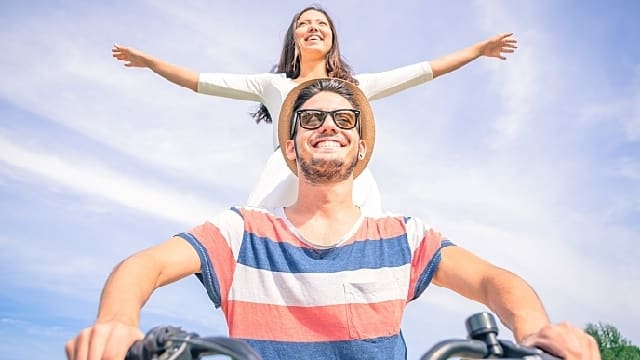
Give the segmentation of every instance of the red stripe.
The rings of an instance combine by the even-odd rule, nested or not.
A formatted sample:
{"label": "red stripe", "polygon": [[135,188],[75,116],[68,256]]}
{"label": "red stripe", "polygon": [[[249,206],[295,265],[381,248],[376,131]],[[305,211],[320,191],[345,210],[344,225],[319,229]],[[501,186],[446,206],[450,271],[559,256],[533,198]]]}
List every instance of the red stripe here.
{"label": "red stripe", "polygon": [[402,300],[395,300],[372,304],[347,304],[311,307],[300,307],[253,303],[238,301],[229,301],[227,321],[229,325],[229,335],[233,337],[262,340],[304,342],[335,341],[357,339],[369,339],[384,336],[391,336],[399,333],[402,316],[406,302]]}
{"label": "red stripe", "polygon": [[226,312],[226,308],[229,290],[233,279],[233,274],[235,270],[236,262],[232,251],[226,240],[220,231],[218,227],[209,222],[205,223],[191,230],[191,234],[197,238],[206,249],[209,257],[211,261],[220,286],[221,304],[222,309]]}
{"label": "red stripe", "polygon": [[[245,221],[246,231],[260,237],[267,238],[276,242],[285,242],[300,247],[309,247],[308,245],[300,241],[295,234],[290,231],[284,219],[279,218],[275,218],[272,214],[250,209],[240,209]],[[382,219],[369,218],[365,218],[363,224],[354,235],[350,241],[346,241],[343,245],[358,241],[383,239],[396,237],[405,234],[406,228],[404,221],[402,217],[387,217]]]}
{"label": "red stripe", "polygon": [[275,242],[283,242],[291,244],[298,247],[308,247],[307,245],[299,240],[295,234],[290,231],[284,219],[274,217],[271,213],[256,210],[241,208],[240,210],[242,215],[245,220],[245,230],[247,232],[263,238],[267,238]]}
{"label": "red stripe", "polygon": [[409,290],[407,295],[408,299],[412,299],[414,296],[416,284],[420,276],[424,271],[429,262],[432,260],[434,255],[441,245],[441,242],[443,238],[441,234],[431,229],[427,230],[424,235],[424,236],[419,245],[415,250],[412,259],[411,273]]}
{"label": "red stripe", "polygon": [[356,240],[372,240],[393,238],[399,236],[403,236],[406,232],[406,226],[402,217],[386,217],[381,219],[371,218],[366,218],[363,225],[355,236]]}

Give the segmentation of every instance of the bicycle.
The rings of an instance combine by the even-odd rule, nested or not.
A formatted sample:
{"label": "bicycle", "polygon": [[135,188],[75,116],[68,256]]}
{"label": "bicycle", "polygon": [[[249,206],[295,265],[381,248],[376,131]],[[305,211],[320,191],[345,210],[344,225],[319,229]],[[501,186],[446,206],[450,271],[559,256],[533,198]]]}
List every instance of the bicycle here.
{"label": "bicycle", "polygon": [[[136,341],[131,347],[125,360],[192,360],[211,355],[224,355],[236,360],[261,360],[260,356],[244,341],[225,337],[201,337],[197,334],[187,332],[177,327],[166,326],[153,328],[148,332],[143,340]],[[497,339],[498,329],[494,316],[485,312],[472,315],[465,322],[468,334],[468,339],[451,339],[442,341],[436,344],[428,351],[421,356],[420,360],[444,360],[454,357],[463,357],[467,359],[500,358],[506,360],[559,360],[561,359],[536,348],[522,346],[508,340]]]}
{"label": "bicycle", "polygon": [[486,312],[471,315],[465,322],[468,334],[468,339],[451,339],[442,341],[436,344],[426,353],[421,356],[420,360],[444,360],[454,356],[469,359],[498,358],[509,360],[516,360],[520,359],[533,360],[560,360],[562,359],[536,348],[523,346],[515,343],[509,340],[501,340],[497,338],[498,332],[498,328],[494,316]]}
{"label": "bicycle", "polygon": [[200,359],[204,356],[217,355],[224,355],[236,360],[262,360],[260,356],[245,342],[241,340],[225,337],[201,337],[196,333],[190,333],[185,331],[178,327],[168,326],[152,328],[145,336],[143,340],[137,340],[130,348],[124,360],[189,360]]}

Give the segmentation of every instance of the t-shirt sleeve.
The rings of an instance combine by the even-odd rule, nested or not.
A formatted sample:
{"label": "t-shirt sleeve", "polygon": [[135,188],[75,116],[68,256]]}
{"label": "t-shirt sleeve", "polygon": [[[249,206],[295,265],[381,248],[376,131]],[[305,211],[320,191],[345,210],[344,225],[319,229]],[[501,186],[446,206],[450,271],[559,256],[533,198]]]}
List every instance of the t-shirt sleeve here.
{"label": "t-shirt sleeve", "polygon": [[409,296],[408,300],[414,300],[418,298],[429,285],[440,263],[442,248],[455,245],[440,233],[429,227],[420,220],[413,218],[406,218],[407,236],[412,253],[411,258],[411,272],[408,297]]}
{"label": "t-shirt sleeve", "polygon": [[198,93],[234,99],[255,101],[263,103],[264,101],[265,85],[271,80],[274,75],[270,73],[256,74],[239,74],[217,73],[200,73],[198,83]]}
{"label": "t-shirt sleeve", "polygon": [[181,233],[177,235],[189,243],[197,252],[201,262],[201,272],[197,276],[204,286],[209,297],[216,307],[220,307],[227,299],[232,280],[238,254],[242,241],[244,230],[244,220],[237,209],[230,209],[220,214],[211,220],[193,228],[188,232]]}
{"label": "t-shirt sleeve", "polygon": [[420,85],[433,79],[433,74],[430,62],[426,61],[398,68],[389,71],[378,73],[362,74],[355,76],[359,83],[359,87],[365,94],[369,100],[377,100],[391,95],[414,86]]}

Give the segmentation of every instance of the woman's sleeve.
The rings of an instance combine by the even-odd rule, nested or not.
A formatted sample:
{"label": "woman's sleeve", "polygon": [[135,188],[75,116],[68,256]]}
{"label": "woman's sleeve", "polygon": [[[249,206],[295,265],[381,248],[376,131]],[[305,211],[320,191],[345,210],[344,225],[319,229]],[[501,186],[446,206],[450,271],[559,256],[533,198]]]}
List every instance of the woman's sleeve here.
{"label": "woman's sleeve", "polygon": [[207,73],[201,73],[199,76],[197,91],[199,93],[215,96],[241,100],[249,100],[264,103],[265,85],[269,83],[275,74],[268,73],[260,74],[249,74]]}
{"label": "woman's sleeve", "polygon": [[401,91],[427,82],[433,79],[433,75],[430,63],[427,61],[406,66],[380,73],[364,74],[357,75],[356,78],[359,82],[359,86],[363,91],[369,100],[377,100],[394,94]]}

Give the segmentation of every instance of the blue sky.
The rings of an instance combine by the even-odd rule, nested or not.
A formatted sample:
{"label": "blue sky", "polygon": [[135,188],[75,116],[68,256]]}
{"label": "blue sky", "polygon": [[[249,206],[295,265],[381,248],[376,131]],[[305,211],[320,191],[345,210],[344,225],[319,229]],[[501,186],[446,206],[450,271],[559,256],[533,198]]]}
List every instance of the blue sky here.
{"label": "blue sky", "polygon": [[[640,251],[635,243],[640,237],[640,48],[638,44],[640,3],[630,0],[605,2],[559,1],[348,1],[320,1],[336,20],[342,52],[357,73],[376,72],[441,56],[499,32],[515,32],[520,47],[506,62],[483,58],[450,75],[374,103],[378,125],[376,149],[370,166],[379,183],[385,208],[423,218],[458,244],[523,276],[536,288],[554,321],[568,320],[579,326],[600,321],[616,325],[634,344],[640,344],[640,265]],[[80,2],[59,0],[2,3],[0,14],[0,78],[0,346],[3,359],[64,358],[63,343],[94,320],[101,286],[114,265],[129,254],[194,226],[231,205],[242,204],[268,156],[271,146],[271,126],[256,126],[248,115],[256,104],[198,95],[170,84],[147,70],[125,68],[110,57],[113,42],[133,46],[167,60],[203,72],[255,73],[268,71],[277,59],[285,30],[293,14],[308,3],[295,2],[145,1]],[[439,339],[464,336],[464,317],[483,308],[435,286],[409,307],[403,329],[413,359]],[[176,324],[205,335],[225,334],[224,321],[194,278],[158,290],[141,316],[144,330],[158,324]]]}

